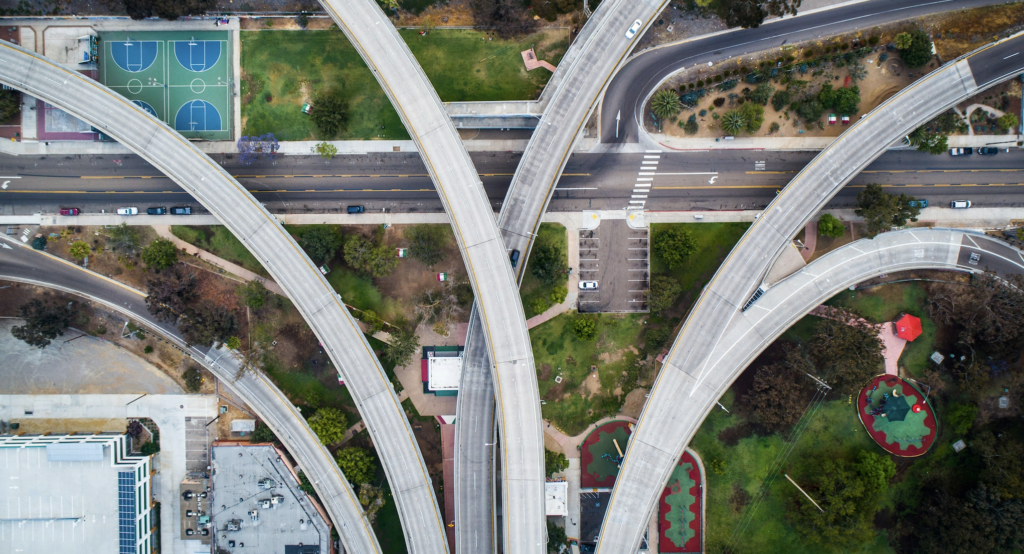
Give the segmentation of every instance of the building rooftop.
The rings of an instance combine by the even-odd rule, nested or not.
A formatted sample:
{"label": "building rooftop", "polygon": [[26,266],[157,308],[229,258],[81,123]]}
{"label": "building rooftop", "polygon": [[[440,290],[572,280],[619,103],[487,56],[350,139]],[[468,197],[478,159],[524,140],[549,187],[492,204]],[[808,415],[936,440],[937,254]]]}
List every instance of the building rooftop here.
{"label": "building rooftop", "polygon": [[550,481],[545,483],[545,494],[546,516],[566,516],[568,513],[567,507],[568,489],[568,483],[564,481]]}
{"label": "building rooftop", "polygon": [[214,445],[212,452],[212,500],[211,504],[214,547],[232,553],[259,552],[263,554],[327,554],[330,550],[330,528],[305,494],[298,489],[298,482],[272,446],[266,445]]}
{"label": "building rooftop", "polygon": [[463,358],[457,349],[453,351],[445,351],[437,350],[428,352],[427,362],[428,368],[428,391],[457,391],[459,386],[463,363]]}

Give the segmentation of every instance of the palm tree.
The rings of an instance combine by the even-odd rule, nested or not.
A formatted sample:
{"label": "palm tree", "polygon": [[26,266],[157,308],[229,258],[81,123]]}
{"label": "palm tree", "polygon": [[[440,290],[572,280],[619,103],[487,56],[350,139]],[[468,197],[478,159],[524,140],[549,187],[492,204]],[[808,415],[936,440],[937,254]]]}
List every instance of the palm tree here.
{"label": "palm tree", "polygon": [[662,120],[665,120],[677,114],[681,111],[682,107],[678,94],[669,89],[663,89],[655,93],[651,102],[651,109],[655,116]]}
{"label": "palm tree", "polygon": [[894,44],[898,50],[904,50],[908,49],[911,45],[913,41],[912,34],[905,32],[897,34],[894,40]]}
{"label": "palm tree", "polygon": [[730,110],[721,116],[721,122],[720,124],[723,131],[730,135],[734,135],[747,128],[747,121],[739,110]]}

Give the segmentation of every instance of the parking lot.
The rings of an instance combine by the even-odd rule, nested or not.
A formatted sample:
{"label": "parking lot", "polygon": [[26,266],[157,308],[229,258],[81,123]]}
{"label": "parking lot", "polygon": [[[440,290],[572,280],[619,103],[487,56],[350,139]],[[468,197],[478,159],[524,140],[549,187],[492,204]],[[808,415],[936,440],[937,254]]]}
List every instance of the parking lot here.
{"label": "parking lot", "polygon": [[213,438],[210,434],[207,425],[211,421],[207,418],[185,417],[186,457],[186,469],[189,474],[207,474],[209,470],[209,451]]}
{"label": "parking lot", "polygon": [[646,297],[649,281],[649,238],[647,229],[634,229],[629,227],[625,220],[603,220],[596,229],[579,231],[580,266],[578,270],[580,281],[597,281],[597,290],[580,290],[578,308],[580,312],[592,313],[611,312],[647,312]]}

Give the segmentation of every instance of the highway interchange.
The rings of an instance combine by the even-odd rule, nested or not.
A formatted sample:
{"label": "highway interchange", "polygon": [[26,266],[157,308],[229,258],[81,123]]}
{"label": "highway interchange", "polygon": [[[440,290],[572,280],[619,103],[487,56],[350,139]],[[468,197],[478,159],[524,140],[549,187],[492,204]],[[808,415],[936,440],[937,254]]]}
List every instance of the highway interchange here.
{"label": "highway interchange", "polygon": [[[491,160],[484,159],[482,163],[475,159],[471,161],[466,157],[467,164],[463,167],[473,168],[474,163],[479,164],[481,174],[483,174],[483,187],[476,187],[475,170],[472,175],[465,173],[455,179],[460,186],[479,189],[479,197],[475,200],[477,207],[491,204],[492,208],[502,205],[500,224],[505,244],[497,249],[489,247],[482,248],[486,260],[477,265],[491,269],[506,268],[498,272],[511,275],[503,261],[505,245],[512,247],[518,247],[527,255],[532,241],[531,237],[550,198],[552,203],[551,208],[575,211],[583,208],[623,209],[627,206],[622,205],[622,199],[627,197],[632,183],[623,184],[635,177],[638,157],[629,158],[629,156],[601,158],[584,155],[567,156],[579,127],[586,118],[599,96],[603,83],[586,83],[594,80],[593,74],[602,75],[601,71],[594,71],[592,66],[576,66],[586,68],[585,72],[582,68],[575,73],[582,82],[576,84],[589,86],[584,95],[592,94],[593,101],[589,103],[577,101],[580,89],[567,89],[573,91],[573,96],[560,101],[565,95],[556,94],[549,106],[549,110],[531,141],[531,146],[519,162],[518,171],[498,170],[501,165],[511,166],[515,164],[514,156],[501,160],[501,155],[493,155]],[[775,207],[782,206],[776,197],[777,187],[784,185],[794,173],[808,161],[809,155],[800,153],[772,154],[753,152],[740,153],[726,152],[713,155],[703,153],[695,157],[694,153],[667,154],[663,155],[663,163],[660,167],[655,184],[648,209],[682,209],[690,208],[709,209],[734,209],[742,207],[762,208],[775,197]],[[400,169],[395,172],[383,172],[379,169],[374,173],[351,172],[347,173],[341,171],[329,174],[325,171],[297,172],[298,167],[287,167],[257,168],[261,172],[252,174],[239,174],[239,179],[244,187],[252,191],[260,201],[265,202],[271,208],[278,209],[274,202],[281,203],[280,211],[292,212],[294,207],[290,208],[284,203],[303,204],[301,210],[310,211],[336,211],[343,205],[355,202],[364,203],[371,208],[376,208],[375,202],[386,204],[396,197],[400,205],[380,206],[405,211],[438,211],[438,193],[435,188],[428,186],[431,182],[427,175],[432,175],[437,183],[439,178],[436,167],[429,163],[430,158],[428,152],[426,158],[430,171],[422,172],[423,164],[419,164],[420,173],[404,172]],[[888,167],[881,166],[876,170],[880,173],[871,173],[857,177],[859,179],[867,178],[873,181],[880,181],[895,185],[911,185],[906,188],[918,196],[926,196],[915,191],[920,190],[928,190],[928,197],[933,201],[964,197],[959,192],[970,192],[986,199],[981,202],[992,202],[992,205],[1013,205],[1012,191],[1018,191],[1019,180],[1006,178],[1016,174],[1016,170],[1012,166],[1015,155],[1003,154],[994,158],[986,158],[983,162],[976,158],[967,163],[979,163],[978,167],[956,168],[951,172],[940,167],[945,164],[946,160],[919,162],[919,157],[912,163],[922,163],[922,170],[907,171],[906,163],[893,160]],[[522,457],[524,452],[528,452],[527,457],[532,457],[538,446],[529,444],[522,438],[526,435],[517,435],[515,444],[503,448],[506,485],[509,483],[518,488],[511,496],[505,495],[505,515],[513,514],[512,518],[505,517],[506,526],[511,518],[518,524],[512,529],[525,529],[525,533],[514,534],[505,532],[506,551],[516,550],[535,551],[540,544],[535,538],[539,532],[543,536],[543,530],[533,524],[533,512],[539,509],[539,502],[532,498],[532,488],[536,488],[536,483],[530,474],[534,461],[524,465],[526,458]],[[176,190],[173,186],[159,189],[149,189],[144,187],[159,186],[160,177],[143,173],[143,163],[138,163],[137,172],[130,174],[112,175],[106,170],[88,176],[98,177],[98,179],[83,179],[87,181],[96,181],[109,187],[105,190],[91,189],[95,192],[78,192],[75,201],[82,200],[83,206],[87,208],[92,205],[97,207],[110,205],[105,203],[116,197],[118,201],[124,198],[144,198],[155,205],[180,203],[183,199],[180,192],[163,192]],[[619,18],[627,22],[633,18],[632,9],[640,15],[653,16],[659,6],[654,2],[639,2],[634,5],[623,7],[622,3],[606,2],[602,7],[609,23],[607,27],[598,27],[589,35],[585,32],[588,38],[579,42],[588,45],[585,51],[578,54],[578,60],[586,60],[586,56],[594,51],[599,58],[609,52],[622,52],[618,58],[612,56],[610,65],[605,64],[606,74],[610,76],[618,62],[627,51],[629,44],[621,40],[612,40],[613,33],[621,33]],[[60,177],[53,174],[45,174],[26,171],[16,174],[5,169],[3,173],[9,177],[20,177],[20,179],[12,179],[14,186],[5,191],[1,205],[13,211],[38,209],[35,206],[52,205],[52,198],[58,194],[62,196],[66,193],[52,192],[71,189],[54,189],[53,186],[66,177]],[[930,98],[926,103],[919,100],[917,106],[927,103],[927,107],[920,113],[915,112],[913,117],[905,121],[900,120],[901,133],[903,125],[910,128],[934,110],[930,110],[939,105],[945,106],[960,94],[958,87],[962,85],[964,93],[972,91],[974,84],[973,80],[969,83],[963,79],[968,72],[965,68],[968,64],[975,77],[981,84],[1006,74],[1008,63],[995,61],[987,62],[978,64],[963,62],[956,67],[960,72],[957,77],[950,77],[948,81],[939,84],[945,96],[940,95],[936,98]],[[406,510],[401,510],[403,522],[407,536],[410,540],[423,539],[417,545],[416,551],[439,551],[446,548],[438,544],[438,532],[429,530],[431,526],[422,519],[428,513],[424,511],[414,514]],[[783,228],[802,226],[803,221],[817,210],[810,210],[811,206],[823,207],[824,201],[816,201],[809,204],[804,201],[797,212],[800,216],[787,214],[785,224],[781,225],[783,216],[769,211],[769,216],[761,220],[759,225],[754,225],[748,237],[756,234],[756,228],[770,225],[780,237],[787,235]],[[639,510],[634,516],[618,519],[613,511],[609,513],[609,518],[622,529],[623,534],[615,533],[617,545],[607,545],[602,535],[602,551],[625,552],[631,548],[626,542],[633,538],[631,522],[643,515],[643,510]],[[525,343],[527,350],[510,357],[502,355],[492,356],[497,351],[493,342],[491,343],[492,357],[499,360],[499,369],[502,364],[522,360],[527,362],[522,365],[529,367],[506,368],[505,375],[514,375],[521,371],[527,376],[527,380],[533,380],[533,392],[536,392],[535,372],[532,367],[532,357],[528,350],[529,342],[527,337]],[[483,297],[492,293],[497,294],[491,302],[491,306],[496,306],[500,309],[510,308],[520,312],[518,319],[522,319],[521,309],[517,300],[517,294],[515,300],[499,296],[508,294],[505,290],[506,284],[484,286],[480,283],[474,282],[478,299],[484,301]],[[891,128],[889,134],[879,133],[888,138],[866,148],[852,148],[846,156],[856,160],[864,160],[861,164],[851,164],[845,168],[852,176],[875,155],[881,152],[888,143],[898,138],[898,136],[891,136]],[[459,215],[460,210],[451,206],[449,195],[445,191],[445,185],[442,178],[439,183],[441,196],[458,229],[460,217],[464,222],[475,216]],[[411,168],[415,166],[408,158],[381,156],[378,161],[372,162],[378,164],[378,168],[396,166],[401,164]],[[529,402],[529,390],[518,389],[516,405],[506,405],[504,409],[512,413],[521,412],[524,398],[527,406],[536,402]],[[458,156],[459,150],[464,154],[465,150],[460,146],[447,146],[440,148],[440,156]],[[763,172],[742,168],[747,164],[751,165],[758,160],[768,160],[767,171]],[[73,112],[88,120],[89,116],[88,110],[76,110],[68,105],[73,103],[56,99],[53,103],[67,107]],[[856,187],[847,187],[838,198],[840,205],[845,200],[849,206],[849,196],[856,193]],[[763,270],[756,267],[747,269],[748,274],[752,269],[755,274],[764,274],[774,257],[765,254],[763,261],[766,265]],[[1010,52],[1018,46],[1012,44],[997,47],[991,52],[993,56]],[[353,183],[351,191],[346,185],[327,190],[320,188],[329,186],[339,180]],[[25,87],[25,75],[21,76],[21,81],[6,78],[0,72],[0,80]],[[307,162],[312,166],[320,160],[297,158],[288,162],[297,166]],[[503,322],[505,326],[516,317],[510,313],[495,317],[495,321]],[[460,245],[471,247],[489,241],[496,241],[493,234],[481,242],[471,241],[470,245],[460,239]],[[117,167],[117,171],[128,171],[134,169],[130,158]],[[702,181],[708,173],[718,173],[718,179],[705,186]],[[395,460],[397,455],[390,455],[385,451],[381,453],[387,468],[389,463],[387,459]],[[511,343],[507,344],[522,351],[522,340],[511,339]],[[42,98],[53,99],[52,96],[47,96],[43,90],[37,88],[32,93]],[[750,287],[737,286],[737,290],[747,291],[757,285],[756,280],[749,280]],[[509,466],[508,459],[510,452],[515,453],[519,460],[512,460],[519,463]],[[568,173],[575,173],[559,180],[558,176],[562,171],[565,162]],[[468,267],[474,267],[471,254],[464,248]],[[191,179],[189,190],[198,194],[196,179]],[[918,187],[912,185],[953,185],[955,184],[972,185],[961,187],[923,186]],[[929,174],[943,172],[941,182],[937,179],[930,179]],[[516,178],[510,185],[506,180],[512,172],[516,173]],[[490,227],[492,225],[473,225],[474,231]],[[904,153],[897,153],[892,156],[921,156],[916,154]],[[410,529],[410,521],[419,520],[419,526]],[[597,186],[572,186],[577,179],[580,184],[593,184]],[[830,183],[835,189],[832,194],[838,192],[843,182],[839,182],[837,187]],[[66,167],[74,168],[73,160],[66,160]],[[197,177],[200,182],[213,175],[208,174]],[[372,182],[372,185],[362,184],[362,189],[356,190],[358,183]],[[739,275],[735,278],[740,283],[746,282],[744,277]],[[459,162],[445,164],[446,168],[458,166]],[[947,190],[952,188],[959,188],[949,197]],[[208,196],[204,202],[209,206],[214,202]],[[384,188],[388,182],[402,184],[393,184],[390,190]],[[572,81],[571,74],[563,79],[563,83]],[[627,465],[633,448],[632,445],[627,453]],[[159,161],[151,158],[149,161],[160,167]],[[503,430],[508,434],[508,423],[503,423]],[[497,378],[502,379],[502,371],[496,371]],[[218,175],[227,176],[225,171],[216,171]],[[668,175],[672,173],[688,173],[691,175]],[[232,223],[229,218],[224,222],[232,228]],[[526,263],[522,263],[519,268],[519,275]],[[506,201],[501,202],[503,188]],[[255,236],[249,233],[242,232],[242,236]],[[268,267],[272,273],[278,274],[273,267]],[[389,471],[389,478],[394,479],[393,471]],[[323,203],[323,207],[317,204],[310,206],[312,202]],[[600,42],[600,38],[607,38],[609,42]],[[696,180],[694,173],[703,174]],[[983,60],[995,60],[991,55]],[[84,160],[88,162],[103,162],[99,160]],[[126,188],[134,185],[138,187],[131,190]],[[511,377],[511,382],[515,387],[515,378]],[[416,185],[418,180],[419,189],[411,189]],[[377,430],[394,427],[382,426]],[[605,21],[600,17],[596,17],[596,21]],[[494,252],[498,252],[502,254],[496,258]],[[435,514],[437,509],[435,501],[433,510]],[[478,208],[476,218],[482,213]],[[560,159],[557,152],[564,152]],[[532,427],[532,423],[527,423],[526,428]],[[477,514],[478,519],[487,515]],[[292,295],[294,289],[289,289],[289,295]],[[515,281],[508,281],[507,284],[513,285]],[[463,209],[461,213],[465,214],[469,210]],[[429,502],[424,498],[417,501]],[[588,25],[588,28],[594,29],[594,25]],[[306,314],[308,321],[312,314]],[[644,495],[640,494],[635,498],[639,499]],[[402,100],[395,103],[400,104],[406,101]],[[292,172],[282,174],[282,170]],[[573,167],[574,161],[580,164]],[[376,176],[385,174],[391,177]],[[953,177],[960,179],[958,184]],[[318,326],[314,324],[314,329],[319,330]],[[354,162],[358,165],[358,160],[349,160]],[[776,238],[767,239],[768,243]],[[115,136],[120,136],[115,132],[111,132]],[[234,227],[233,232],[240,233]],[[502,488],[508,491],[508,485]],[[410,129],[415,136],[415,129]],[[793,197],[795,202],[800,197]],[[8,198],[13,198],[8,205]],[[514,286],[507,289],[514,291]],[[387,162],[379,163],[386,158]],[[671,171],[678,168],[682,171]],[[269,188],[276,185],[280,188]],[[762,248],[762,252],[770,251]],[[422,467],[422,459],[418,462]],[[717,202],[718,206],[710,205]],[[956,159],[959,165],[963,163]],[[48,193],[46,187],[51,187]],[[527,374],[524,369],[530,369]],[[1011,55],[1001,59],[1008,59]],[[345,364],[338,364],[340,368]],[[406,504],[407,508],[413,504]],[[580,124],[573,127],[576,122]],[[875,170],[873,166],[869,171]],[[877,179],[872,176],[879,175]],[[982,177],[987,179],[984,183]],[[784,192],[779,198],[785,196]],[[766,223],[769,219],[774,221]],[[602,13],[599,9],[598,16]],[[805,156],[801,161],[800,156]],[[884,158],[881,163],[886,163]],[[517,432],[522,432],[522,427]],[[338,19],[336,12],[334,17]],[[1000,164],[1006,164],[1005,168]],[[477,196],[475,192],[471,196]],[[265,214],[264,210],[258,210]],[[631,441],[631,445],[637,441]],[[131,140],[125,142],[130,144]],[[421,151],[423,145],[421,140]],[[170,184],[169,180],[164,182]]]}

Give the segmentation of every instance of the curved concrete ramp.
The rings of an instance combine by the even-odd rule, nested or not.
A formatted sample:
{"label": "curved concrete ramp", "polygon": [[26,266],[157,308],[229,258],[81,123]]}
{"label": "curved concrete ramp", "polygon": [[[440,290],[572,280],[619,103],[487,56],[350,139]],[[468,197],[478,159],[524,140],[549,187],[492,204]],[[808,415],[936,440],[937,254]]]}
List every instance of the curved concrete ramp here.
{"label": "curved concrete ramp", "polygon": [[[853,177],[884,152],[887,147],[943,111],[984,88],[1018,73],[1024,68],[1024,56],[1006,56],[1024,47],[1024,37],[1016,36],[946,64],[873,110],[824,150],[790,182],[747,231],[703,291],[668,355],[665,369],[658,377],[627,452],[605,518],[597,549],[598,554],[631,554],[636,548],[656,504],[657,495],[668,476],[672,466],[714,402],[745,365],[711,364],[725,344],[742,350],[725,336],[728,330],[749,321],[765,305],[763,296],[744,311],[782,250],[805,224]],[[986,76],[978,83],[971,69],[984,66]],[[758,336],[770,336],[760,325],[750,330]],[[828,289],[829,279],[840,277],[826,275],[818,285]],[[812,270],[810,265],[794,276]],[[799,294],[810,294],[809,289],[802,289]],[[727,359],[741,363],[735,355]],[[818,261],[811,266],[823,267]]]}
{"label": "curved concrete ramp", "polygon": [[[413,552],[418,552],[417,544],[428,544],[433,536],[443,537],[443,528],[430,482],[412,430],[390,383],[363,334],[323,276],[281,225],[229,174],[180,135],[127,100],[98,83],[41,56],[5,42],[0,42],[0,81],[61,108],[87,122],[124,144],[174,180],[221,220],[257,258],[287,292],[346,380],[380,455]],[[356,552],[379,552],[379,547],[345,478],[315,437],[297,434],[293,453],[309,460],[317,459],[334,468],[316,486],[348,550]]]}

